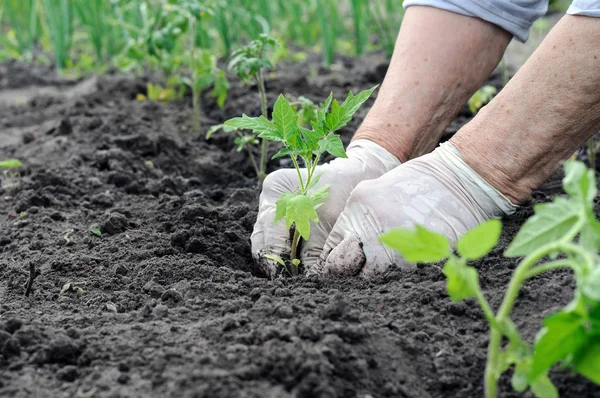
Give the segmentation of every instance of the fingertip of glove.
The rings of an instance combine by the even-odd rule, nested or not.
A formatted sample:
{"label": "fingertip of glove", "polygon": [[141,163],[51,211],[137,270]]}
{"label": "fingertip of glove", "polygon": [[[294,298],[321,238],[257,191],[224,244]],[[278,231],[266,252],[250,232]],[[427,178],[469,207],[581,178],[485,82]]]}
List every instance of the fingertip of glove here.
{"label": "fingertip of glove", "polygon": [[362,244],[358,238],[351,236],[343,239],[337,246],[332,249],[327,258],[323,267],[323,275],[336,276],[355,276],[361,271],[364,266],[366,261],[366,257],[363,250]]}

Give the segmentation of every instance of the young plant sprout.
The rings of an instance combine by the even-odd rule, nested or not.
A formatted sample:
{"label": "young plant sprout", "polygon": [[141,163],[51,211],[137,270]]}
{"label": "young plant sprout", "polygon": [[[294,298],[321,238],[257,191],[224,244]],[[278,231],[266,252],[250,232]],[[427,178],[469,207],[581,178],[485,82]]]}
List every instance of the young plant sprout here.
{"label": "young plant sprout", "polygon": [[[317,111],[316,120],[312,121],[310,129],[300,124],[298,114],[284,96],[280,95],[274,106],[272,121],[263,116],[255,117],[242,116],[228,120],[224,123],[226,127],[250,130],[264,141],[281,142],[284,146],[273,158],[290,156],[296,170],[300,186],[296,193],[284,193],[276,203],[276,211],[275,224],[285,219],[286,227],[292,228],[293,234],[289,271],[293,276],[297,275],[300,262],[298,255],[301,239],[309,239],[310,235],[311,221],[318,223],[319,221],[316,211],[328,194],[328,184],[314,190],[321,176],[315,172],[321,156],[326,153],[339,157],[347,158],[341,139],[335,132],[347,124],[359,108],[370,96],[376,87],[355,95],[351,91],[342,105],[330,95]],[[300,171],[302,166],[306,168],[305,172]]]}
{"label": "young plant sprout", "polygon": [[[454,302],[473,297],[479,304],[490,326],[490,336],[485,374],[485,397],[496,398],[498,380],[502,373],[513,367],[512,386],[518,393],[530,388],[535,397],[544,398],[558,397],[558,392],[547,374],[557,362],[561,362],[597,384],[600,384],[600,224],[594,213],[594,202],[597,192],[594,173],[579,162],[568,161],[565,166],[564,190],[569,194],[568,198],[557,196],[552,202],[534,206],[535,213],[523,226],[505,252],[506,257],[525,257],[518,265],[510,281],[501,305],[496,313],[485,298],[479,283],[477,270],[466,262],[482,258],[495,247],[500,236],[502,226],[500,220],[491,220],[473,229],[457,241],[455,256],[446,237],[417,226],[415,230],[394,229],[381,236],[381,242],[399,251],[407,261],[414,263],[446,261],[442,271],[447,278],[447,291]],[[572,269],[577,283],[572,302],[543,320],[543,325],[532,347],[523,340],[510,316],[521,288],[527,280],[543,273],[558,269]],[[502,348],[504,337],[509,343]]]}
{"label": "young plant sprout", "polygon": [[[246,82],[254,82],[258,89],[261,107],[261,114],[264,118],[268,118],[266,93],[264,79],[264,72],[273,67],[269,57],[268,50],[280,44],[277,40],[265,34],[261,34],[259,38],[251,42],[246,46],[234,51],[231,55],[232,58],[228,65],[229,70],[234,70],[239,78]],[[262,139],[259,163],[257,163],[252,152],[252,146],[257,145],[259,142],[256,135],[242,135],[236,138],[236,142],[239,152],[244,146],[247,150],[254,168],[255,168],[261,188],[266,175],[268,144],[268,139]],[[217,125],[210,129],[207,134],[206,139],[209,139],[218,129],[223,127],[223,125]],[[234,128],[222,128],[226,132],[234,131]]]}
{"label": "young plant sprout", "polygon": [[468,103],[469,110],[474,114],[475,114],[486,104],[491,101],[496,94],[498,90],[493,86],[489,85],[485,85],[478,90],[469,98]]}

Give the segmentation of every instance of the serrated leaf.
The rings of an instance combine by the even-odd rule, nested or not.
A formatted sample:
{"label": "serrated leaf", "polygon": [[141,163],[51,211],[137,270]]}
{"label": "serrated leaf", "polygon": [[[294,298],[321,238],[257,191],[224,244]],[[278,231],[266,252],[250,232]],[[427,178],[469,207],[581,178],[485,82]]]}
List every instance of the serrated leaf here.
{"label": "serrated leaf", "polygon": [[297,124],[298,116],[292,107],[281,93],[274,105],[273,112],[273,121],[277,127],[281,136],[285,142],[287,146],[293,149],[300,149],[301,136]]}
{"label": "serrated leaf", "polygon": [[284,138],[276,126],[270,121],[263,116],[255,117],[249,117],[245,114],[240,117],[230,119],[224,122],[224,125],[240,129],[247,129],[252,131],[257,134],[262,138],[272,141],[283,141]]}
{"label": "serrated leaf", "polygon": [[474,297],[476,292],[475,287],[479,284],[477,271],[472,267],[467,266],[459,260],[453,257],[451,257],[446,263],[443,268],[443,272],[447,279],[447,291],[453,301],[457,302],[467,298]]}
{"label": "serrated leaf", "polygon": [[284,193],[276,202],[276,213],[274,221],[274,225],[278,223],[285,218],[287,211],[288,204],[291,199],[294,195],[293,193]]}
{"label": "serrated leaf", "polygon": [[327,98],[323,103],[320,108],[322,112],[328,112],[329,109],[331,105],[333,98],[333,92],[330,92],[329,96]]}
{"label": "serrated leaf", "polygon": [[336,131],[347,124],[352,118],[354,114],[360,107],[371,95],[378,86],[372,88],[361,92],[356,95],[356,96],[350,91],[345,101],[340,105],[334,100],[331,107],[331,112],[327,114],[326,119],[327,127],[330,132]]}
{"label": "serrated leaf", "polygon": [[600,385],[600,336],[596,335],[592,341],[588,342],[575,357],[573,361],[574,369],[579,373],[595,383]]}
{"label": "serrated leaf", "polygon": [[8,159],[1,161],[0,162],[0,169],[4,169],[21,167],[22,166],[22,162],[20,160],[10,158],[12,159]]}
{"label": "serrated leaf", "polygon": [[467,260],[473,260],[478,259],[484,256],[496,246],[500,236],[502,228],[502,223],[500,220],[492,219],[482,224],[469,231],[459,239],[456,246],[457,250],[461,257]]}
{"label": "serrated leaf", "polygon": [[413,230],[402,228],[393,229],[380,236],[380,241],[389,247],[398,251],[403,256],[405,260],[411,263],[420,263],[437,262],[442,260],[449,256],[450,252],[450,244],[447,238],[440,234],[429,231],[417,224]]}
{"label": "serrated leaf", "polygon": [[294,153],[292,150],[286,147],[284,147],[278,152],[276,154],[272,156],[272,159],[276,159],[284,156],[291,155]]}
{"label": "serrated leaf", "polygon": [[319,140],[320,136],[318,132],[303,127],[299,127],[302,136],[303,142],[302,149],[308,151],[313,152],[317,150],[319,146]]}
{"label": "serrated leaf", "polygon": [[[289,228],[294,224],[296,229],[304,240],[308,240],[310,236],[310,222],[311,220],[318,224],[318,216],[315,210],[312,198],[302,194],[285,194],[282,196],[287,196],[285,200],[286,207],[285,214],[286,227]],[[279,205],[276,210],[278,214]]]}
{"label": "serrated leaf", "polygon": [[539,332],[534,345],[534,349],[533,360],[528,378],[531,381],[536,380],[540,375],[544,374],[557,362],[564,359],[569,355],[576,352],[585,343],[587,339],[584,326],[587,320],[578,314],[571,312],[562,311],[544,319],[544,327]]}
{"label": "serrated leaf", "polygon": [[347,158],[346,151],[345,153],[344,147],[339,135],[335,134],[330,134],[318,141],[319,152],[327,152],[334,156],[342,158]]}
{"label": "serrated leaf", "polygon": [[561,197],[557,197],[550,203],[536,205],[534,208],[535,214],[527,220],[509,246],[504,255],[508,257],[523,256],[530,254],[533,251],[546,244],[554,242],[562,237],[574,226],[578,219],[579,215],[579,209],[571,202]]}
{"label": "serrated leaf", "polygon": [[562,181],[564,190],[568,193],[571,198],[584,205],[591,206],[597,194],[597,190],[594,172],[586,167],[582,162],[574,161],[566,161],[564,165],[565,176]]}

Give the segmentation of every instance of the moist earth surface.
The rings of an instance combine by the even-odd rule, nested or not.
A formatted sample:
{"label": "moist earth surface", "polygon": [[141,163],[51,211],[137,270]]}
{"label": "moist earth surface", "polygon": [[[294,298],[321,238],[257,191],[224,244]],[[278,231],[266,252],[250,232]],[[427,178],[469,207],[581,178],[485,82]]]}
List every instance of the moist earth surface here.
{"label": "moist earth surface", "polygon": [[[191,130],[191,97],[164,104],[135,100],[154,77],[113,75],[77,80],[58,79],[50,69],[14,62],[0,64],[0,159],[16,157],[24,161],[21,170],[2,174],[0,196],[0,397],[481,397],[489,327],[474,300],[453,304],[445,292],[445,279],[438,266],[428,265],[393,271],[378,280],[299,278],[266,279],[254,268],[249,239],[257,212],[258,192],[250,161],[234,148],[233,137],[218,133],[210,142]],[[270,106],[280,92],[292,99],[302,95],[321,102],[331,89],[338,98],[381,82],[388,64],[376,55],[360,59],[341,59],[331,71],[320,67],[317,60],[281,66],[266,79]],[[574,281],[569,272],[561,271],[531,280],[521,292],[512,320],[531,342],[544,316],[571,300]],[[560,195],[560,174],[556,175],[506,222],[500,246],[476,265],[486,297],[497,308],[517,260],[502,258],[502,252],[520,226],[532,213],[532,205]],[[233,81],[226,106],[219,110],[208,93],[203,96],[204,128],[240,114],[259,115],[260,105],[256,89]],[[600,397],[598,388],[565,370],[556,369],[550,374],[563,397]],[[347,144],[372,100],[341,133]],[[472,117],[466,107],[446,131],[446,138]],[[515,397],[508,375],[501,379],[502,396]],[[29,297],[24,294],[32,266],[36,274]],[[284,159],[270,162],[270,170],[290,166]],[[497,73],[489,83],[500,86]]]}

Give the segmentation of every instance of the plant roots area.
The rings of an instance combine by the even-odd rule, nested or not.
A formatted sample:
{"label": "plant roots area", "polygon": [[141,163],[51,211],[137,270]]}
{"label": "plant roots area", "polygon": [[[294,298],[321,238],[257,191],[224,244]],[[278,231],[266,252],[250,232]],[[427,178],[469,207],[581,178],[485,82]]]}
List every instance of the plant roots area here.
{"label": "plant roots area", "polygon": [[[249,239],[257,213],[258,192],[255,174],[246,153],[236,151],[232,136],[220,132],[208,141],[191,130],[191,96],[165,104],[135,99],[155,77],[114,75],[76,80],[58,79],[48,68],[13,62],[0,64],[0,159],[19,158],[24,167],[3,172],[0,193],[0,397],[282,397],[481,397],[489,328],[475,300],[453,304],[446,293],[445,278],[438,266],[422,265],[407,271],[395,270],[377,280],[298,278],[265,279],[254,267]],[[371,56],[360,59],[343,59],[331,72],[309,57],[305,63],[286,65],[266,80],[270,108],[280,92],[292,99],[302,95],[321,102],[332,90],[337,98],[381,83],[388,64],[382,58]],[[558,174],[533,194],[531,201],[506,221],[500,246],[477,264],[485,295],[496,309],[518,259],[503,259],[502,252],[537,203],[549,201],[561,192]],[[530,342],[539,328],[541,317],[571,300],[574,282],[570,272],[560,271],[533,279],[523,288],[512,318]],[[260,100],[255,88],[233,81],[225,108],[219,109],[209,94],[203,95],[203,130],[234,116],[260,114]],[[565,370],[556,369],[549,374],[563,397],[600,397],[597,387]],[[372,103],[371,99],[341,133],[346,145]],[[446,131],[446,138],[472,117],[466,107]],[[501,379],[501,397],[521,396],[511,390],[510,371]],[[290,166],[284,158],[269,162],[269,171]],[[30,296],[25,295],[32,265],[36,268]],[[495,73],[488,84],[499,86],[501,77]]]}

